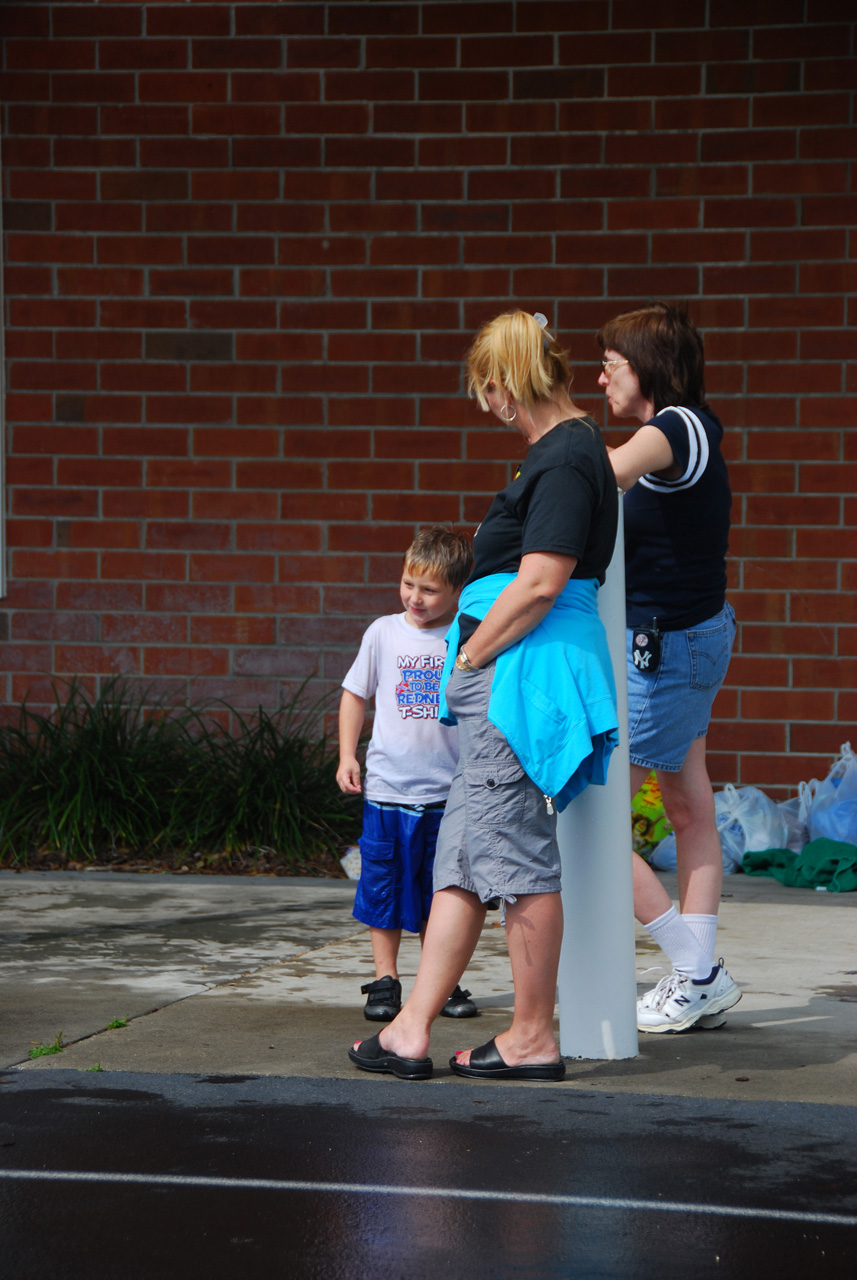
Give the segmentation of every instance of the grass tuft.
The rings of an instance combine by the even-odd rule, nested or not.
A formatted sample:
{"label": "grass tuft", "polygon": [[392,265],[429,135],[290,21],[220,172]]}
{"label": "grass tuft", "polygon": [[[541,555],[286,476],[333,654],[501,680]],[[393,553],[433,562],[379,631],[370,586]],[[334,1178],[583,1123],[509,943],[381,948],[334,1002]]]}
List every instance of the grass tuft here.
{"label": "grass tuft", "polygon": [[236,858],[243,865],[263,855],[298,870],[322,850],[333,851],[352,839],[359,822],[359,803],[341,794],[335,782],[336,761],[323,727],[324,700],[306,706],[300,689],[288,706],[273,714],[260,707],[251,719],[226,706],[239,731],[230,733],[198,707],[175,708],[133,692],[115,678],[93,699],[73,680],[62,697],[55,686],[56,707],[46,716],[21,706],[17,723],[0,726],[0,862],[26,865],[34,853],[61,853],[68,862],[103,860],[120,852],[146,859],[165,853],[184,855],[190,868],[199,869],[211,858]]}

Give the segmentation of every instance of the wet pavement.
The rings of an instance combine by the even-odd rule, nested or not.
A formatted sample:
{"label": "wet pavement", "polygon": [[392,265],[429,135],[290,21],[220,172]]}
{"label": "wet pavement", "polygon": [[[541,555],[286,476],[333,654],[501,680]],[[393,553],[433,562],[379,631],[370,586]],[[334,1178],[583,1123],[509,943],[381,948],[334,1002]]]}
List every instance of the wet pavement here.
{"label": "wet pavement", "polygon": [[438,1279],[452,1274],[542,1280],[576,1277],[755,1280],[759,1275],[796,1280],[852,1276],[857,1225],[857,1126],[852,1108],[590,1095],[539,1088],[430,1089],[388,1081],[82,1074],[13,1073],[0,1088],[0,1212],[4,1276],[139,1280],[256,1275],[356,1280],[372,1276]]}
{"label": "wet pavement", "polygon": [[[857,957],[854,949],[857,897],[787,889],[774,881],[734,875],[725,881],[718,943],[744,995],[720,1031],[640,1037],[640,1054],[624,1061],[569,1061],[564,1084],[459,1080],[445,1065],[454,1049],[487,1040],[507,1024],[512,995],[503,930],[490,914],[466,981],[482,1010],[478,1021],[439,1020],[432,1048],[437,1071],[429,1083],[406,1083],[356,1073],[346,1058],[346,1044],[374,1030],[363,1019],[359,985],[372,975],[368,933],[352,918],[353,882],[0,871],[0,1275],[27,1278],[246,1277],[262,1265],[285,1277],[444,1277],[453,1269],[474,1277],[636,1277],[852,1276],[857,1239]],[[641,930],[636,953],[640,991],[657,980],[663,958]],[[403,985],[408,988],[420,956],[416,939],[403,944]],[[30,1059],[29,1051],[62,1031],[62,1053]]]}

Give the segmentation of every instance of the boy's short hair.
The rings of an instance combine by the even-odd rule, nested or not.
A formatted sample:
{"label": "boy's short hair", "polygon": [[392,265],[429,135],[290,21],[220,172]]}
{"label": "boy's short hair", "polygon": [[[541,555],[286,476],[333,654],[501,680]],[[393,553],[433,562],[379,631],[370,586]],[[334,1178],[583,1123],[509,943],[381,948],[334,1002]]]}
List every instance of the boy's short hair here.
{"label": "boy's short hair", "polygon": [[439,579],[455,590],[461,590],[469,576],[473,565],[473,552],[469,540],[462,534],[456,533],[443,526],[433,526],[419,531],[404,556],[403,565],[405,571],[429,574]]}

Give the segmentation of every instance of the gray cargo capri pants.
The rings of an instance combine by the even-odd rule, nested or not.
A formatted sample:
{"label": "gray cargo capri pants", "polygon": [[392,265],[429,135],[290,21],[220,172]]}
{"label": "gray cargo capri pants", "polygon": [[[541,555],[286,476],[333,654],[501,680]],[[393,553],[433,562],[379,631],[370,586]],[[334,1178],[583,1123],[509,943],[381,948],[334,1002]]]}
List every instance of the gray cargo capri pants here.
{"label": "gray cargo capri pants", "polygon": [[438,836],[434,867],[433,892],[454,886],[476,894],[483,904],[496,897],[513,904],[518,895],[560,892],[560,859],[556,836],[556,813],[548,810],[547,799],[526,774],[504,735],[486,718],[496,664],[492,663],[472,673],[453,668],[446,690],[447,705],[458,721],[459,763],[452,782]]}

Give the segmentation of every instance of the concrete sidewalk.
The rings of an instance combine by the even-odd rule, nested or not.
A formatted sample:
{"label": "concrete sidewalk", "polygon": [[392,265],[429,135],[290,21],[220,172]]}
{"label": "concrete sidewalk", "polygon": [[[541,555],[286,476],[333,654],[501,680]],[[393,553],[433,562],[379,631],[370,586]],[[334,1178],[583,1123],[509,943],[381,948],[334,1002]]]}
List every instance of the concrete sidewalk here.
{"label": "concrete sidewalk", "polygon": [[[374,1030],[363,1018],[360,985],[373,975],[368,932],[352,918],[353,881],[116,874],[108,872],[0,873],[0,1067],[5,1070],[93,1069],[133,1072],[328,1077],[353,1077],[345,1048]],[[639,1036],[639,1056],[625,1061],[572,1061],[561,1089],[854,1105],[857,1100],[857,896],[788,889],[773,880],[734,875],[725,880],[717,947],[745,994],[720,1031]],[[512,998],[510,969],[498,913],[489,913],[479,947],[463,982],[476,996],[482,1016],[463,1022],[439,1018],[431,1049],[436,1068],[431,1086],[472,1087],[449,1073],[445,1063],[454,1050],[487,1041],[507,1024]],[[637,963],[640,992],[661,978],[666,961],[644,932],[638,930]],[[407,990],[419,958],[418,940],[408,937],[403,944],[402,982]],[[63,1053],[29,1059],[34,1043],[50,1044],[62,1032]],[[108,1022],[125,1018],[128,1026],[108,1030]],[[675,877],[663,876],[668,892],[675,894]],[[528,1083],[506,1082],[504,1088],[531,1088]]]}

